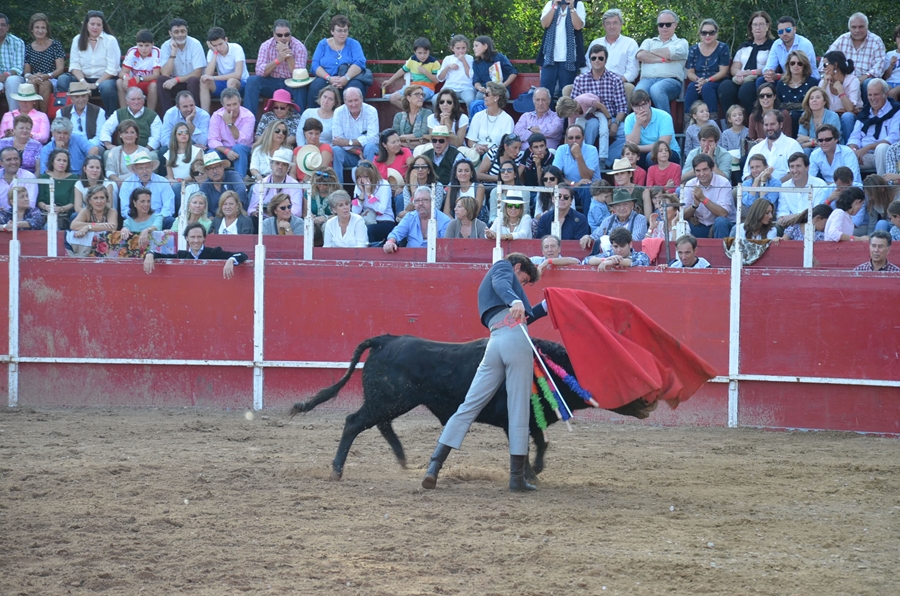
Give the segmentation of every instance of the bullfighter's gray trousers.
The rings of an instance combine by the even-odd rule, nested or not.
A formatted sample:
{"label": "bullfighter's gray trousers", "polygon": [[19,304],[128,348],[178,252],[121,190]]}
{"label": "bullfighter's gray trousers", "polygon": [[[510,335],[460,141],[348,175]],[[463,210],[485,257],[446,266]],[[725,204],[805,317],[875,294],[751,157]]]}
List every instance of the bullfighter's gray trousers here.
{"label": "bullfighter's gray trousers", "polygon": [[[502,326],[492,331],[483,357],[464,402],[446,424],[438,442],[453,448],[459,449],[471,425],[484,407],[492,398],[502,383],[506,381],[509,428],[509,447],[511,455],[527,455],[529,444],[530,395],[533,376],[533,363],[532,350],[527,337],[518,327]],[[491,325],[503,319],[510,312],[506,310],[492,319]]]}

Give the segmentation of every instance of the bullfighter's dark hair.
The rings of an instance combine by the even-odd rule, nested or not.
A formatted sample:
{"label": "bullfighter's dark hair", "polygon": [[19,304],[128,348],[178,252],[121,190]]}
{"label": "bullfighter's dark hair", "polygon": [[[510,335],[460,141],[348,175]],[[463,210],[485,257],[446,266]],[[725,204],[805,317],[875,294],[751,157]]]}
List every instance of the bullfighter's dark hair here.
{"label": "bullfighter's dark hair", "polygon": [[515,252],[510,254],[505,257],[514,267],[518,263],[520,266],[520,270],[528,274],[532,284],[540,280],[540,272],[528,256],[522,253]]}

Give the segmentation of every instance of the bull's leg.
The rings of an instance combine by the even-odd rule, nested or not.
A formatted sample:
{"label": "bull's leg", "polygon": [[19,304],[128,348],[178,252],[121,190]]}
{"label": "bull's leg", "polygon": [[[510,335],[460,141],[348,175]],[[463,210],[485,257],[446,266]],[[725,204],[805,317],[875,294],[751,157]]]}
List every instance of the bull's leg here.
{"label": "bull's leg", "polygon": [[398,461],[402,468],[406,468],[406,459],[402,445],[398,437],[393,429],[390,421],[379,423],[377,426],[379,430],[391,447]]}
{"label": "bull's leg", "polygon": [[536,451],[533,465],[531,465],[531,469],[536,479],[536,475],[541,473],[544,468],[544,458],[548,445],[545,439],[544,432],[536,427],[531,434],[534,440]]}
{"label": "bull's leg", "polygon": [[347,416],[343,432],[336,455],[333,461],[333,469],[331,475],[331,480],[341,480],[344,465],[350,449],[355,438],[363,431],[375,426],[375,422],[370,420],[365,403],[360,410]]}

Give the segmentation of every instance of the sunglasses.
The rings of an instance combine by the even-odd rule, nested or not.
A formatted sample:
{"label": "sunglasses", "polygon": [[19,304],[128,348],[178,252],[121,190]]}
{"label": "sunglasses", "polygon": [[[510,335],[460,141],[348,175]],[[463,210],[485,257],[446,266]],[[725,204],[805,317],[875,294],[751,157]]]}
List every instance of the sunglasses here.
{"label": "sunglasses", "polygon": [[713,30],[711,31],[701,31],[700,34],[702,36],[713,36],[717,34],[717,31]]}
{"label": "sunglasses", "polygon": [[272,109],[277,110],[287,110],[289,106],[285,105],[284,106],[274,105]]}
{"label": "sunglasses", "polygon": [[761,99],[766,98],[764,99],[774,98],[774,94],[770,93],[762,93],[757,96]]}
{"label": "sunglasses", "polygon": [[509,144],[515,142],[519,142],[521,141],[520,137],[516,134],[511,134],[507,136],[506,140],[506,144]]}
{"label": "sunglasses", "polygon": [[516,171],[512,168],[500,168],[500,173],[512,173]]}
{"label": "sunglasses", "polygon": [[452,99],[443,99],[438,102],[440,106],[441,105],[453,105],[453,103],[454,103]]}
{"label": "sunglasses", "polygon": [[790,33],[793,31],[793,27],[785,27],[787,28],[778,29],[777,31],[778,35],[781,35],[786,33]]}
{"label": "sunglasses", "polygon": [[413,169],[420,170],[425,170],[429,169],[429,166],[425,164],[419,164],[412,166]]}
{"label": "sunglasses", "polygon": [[275,129],[273,132],[277,134],[286,134],[288,130],[284,129]]}
{"label": "sunglasses", "polygon": [[447,139],[439,138],[435,138],[431,140],[433,144],[443,144],[447,143]]}
{"label": "sunglasses", "polygon": [[329,178],[329,172],[317,171],[315,173],[316,176],[326,179]]}
{"label": "sunglasses", "polygon": [[591,56],[590,58],[591,62],[595,62],[595,61],[599,62],[603,62],[607,61],[605,56],[598,55],[596,56]]}
{"label": "sunglasses", "polygon": [[657,26],[661,28],[669,28],[673,26],[675,22],[659,22],[658,21]]}
{"label": "sunglasses", "polygon": [[818,138],[816,139],[818,143],[825,143],[830,142],[835,140],[835,137],[830,137],[826,138]]}
{"label": "sunglasses", "polygon": [[291,33],[289,32],[287,33],[275,33],[275,37],[280,38],[286,38],[291,37]]}
{"label": "sunglasses", "polygon": [[517,204],[508,204],[505,206],[509,209],[522,209],[523,207],[523,205]]}
{"label": "sunglasses", "polygon": [[798,61],[791,61],[790,63],[789,61],[789,66],[799,66],[802,64]]}
{"label": "sunglasses", "polygon": [[286,205],[280,205],[277,209],[281,211],[286,211],[291,209],[292,207],[291,203]]}
{"label": "sunglasses", "polygon": [[543,182],[553,182],[557,181],[557,178],[554,176],[546,176],[542,177],[542,179]]}

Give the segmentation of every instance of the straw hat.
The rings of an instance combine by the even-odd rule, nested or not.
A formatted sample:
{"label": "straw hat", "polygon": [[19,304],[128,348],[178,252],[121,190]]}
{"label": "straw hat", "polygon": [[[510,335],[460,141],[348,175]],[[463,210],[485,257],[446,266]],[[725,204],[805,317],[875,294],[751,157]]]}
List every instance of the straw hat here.
{"label": "straw hat", "polygon": [[284,103],[292,106],[297,113],[303,112],[294,102],[293,104],[291,93],[283,89],[278,89],[273,94],[272,98],[268,100],[264,108],[265,113],[271,110],[275,102]]}
{"label": "straw hat", "polygon": [[435,136],[450,137],[450,132],[447,126],[442,125],[438,125],[433,128],[430,133],[432,137]]}
{"label": "straw hat", "polygon": [[293,163],[293,154],[291,150],[287,148],[280,148],[275,151],[273,155],[269,158],[270,162],[275,161],[284,163],[289,164]]}
{"label": "straw hat", "polygon": [[387,168],[387,175],[386,179],[388,180],[389,184],[404,185],[405,181],[399,171],[393,168]]}
{"label": "straw hat", "polygon": [[86,95],[90,95],[91,91],[87,83],[77,82],[72,82],[67,93],[69,97],[74,96]]}
{"label": "straw hat", "polygon": [[294,160],[299,170],[308,176],[313,175],[316,170],[321,167],[323,160],[319,148],[312,145],[305,145],[297,150]]}
{"label": "straw hat", "polygon": [[12,98],[18,101],[40,101],[43,99],[41,95],[37,93],[33,84],[29,83],[21,83],[18,89],[17,93],[12,94]]}
{"label": "straw hat", "polygon": [[612,174],[624,172],[634,172],[635,169],[627,158],[619,158],[614,161],[612,169],[606,172]]}
{"label": "straw hat", "polygon": [[224,163],[228,164],[226,167],[230,166],[230,161],[224,158],[221,154],[214,150],[210,150],[203,155],[203,163],[204,169],[220,163]]}
{"label": "straw hat", "polygon": [[146,164],[148,163],[152,164],[153,172],[158,168],[160,163],[155,152],[149,152],[142,150],[138,150],[132,157],[127,166],[130,171],[134,173],[134,169],[136,165]]}
{"label": "straw hat", "polygon": [[292,70],[292,79],[285,79],[285,85],[289,87],[296,88],[303,87],[310,84],[313,80],[310,76],[306,68],[297,68]]}
{"label": "straw hat", "polygon": [[612,205],[635,201],[635,199],[632,195],[627,189],[623,188],[616,188],[613,194],[613,199],[608,205]]}

